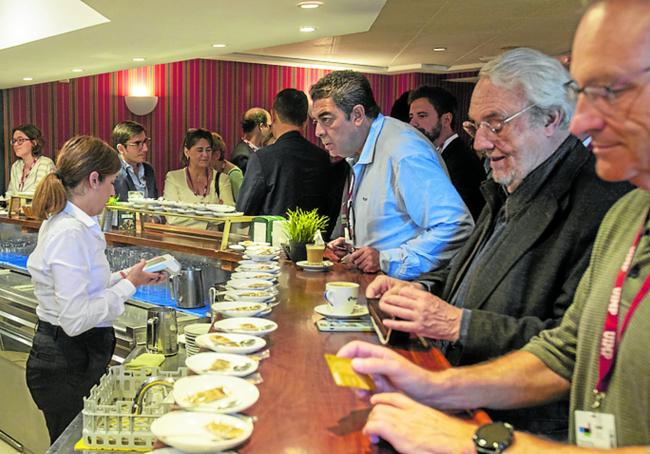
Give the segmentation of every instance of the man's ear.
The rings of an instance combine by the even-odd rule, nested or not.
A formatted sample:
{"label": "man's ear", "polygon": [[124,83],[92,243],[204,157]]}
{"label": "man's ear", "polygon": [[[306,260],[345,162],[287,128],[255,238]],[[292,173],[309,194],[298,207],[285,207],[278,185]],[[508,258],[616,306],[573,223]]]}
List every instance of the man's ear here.
{"label": "man's ear", "polygon": [[366,118],[365,109],[362,105],[358,104],[353,107],[351,112],[350,115],[350,119],[356,126],[360,126]]}
{"label": "man's ear", "polygon": [[451,128],[451,127],[453,120],[453,114],[450,112],[448,112],[441,115],[440,120],[441,120],[443,125]]}
{"label": "man's ear", "polygon": [[545,114],[544,119],[544,128],[547,136],[552,136],[559,127],[562,121],[562,116],[561,112],[556,110]]}
{"label": "man's ear", "polygon": [[126,149],[124,145],[122,144],[117,144],[116,148],[119,154],[121,155],[126,152]]}

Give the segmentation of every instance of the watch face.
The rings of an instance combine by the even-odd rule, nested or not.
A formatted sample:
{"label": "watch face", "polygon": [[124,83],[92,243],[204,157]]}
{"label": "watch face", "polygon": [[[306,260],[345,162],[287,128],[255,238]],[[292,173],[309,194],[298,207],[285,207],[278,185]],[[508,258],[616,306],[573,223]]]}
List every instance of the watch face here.
{"label": "watch face", "polygon": [[507,448],[512,442],[513,432],[513,428],[510,424],[498,422],[479,427],[474,437],[475,444],[478,448],[482,448],[488,452],[500,452]]}

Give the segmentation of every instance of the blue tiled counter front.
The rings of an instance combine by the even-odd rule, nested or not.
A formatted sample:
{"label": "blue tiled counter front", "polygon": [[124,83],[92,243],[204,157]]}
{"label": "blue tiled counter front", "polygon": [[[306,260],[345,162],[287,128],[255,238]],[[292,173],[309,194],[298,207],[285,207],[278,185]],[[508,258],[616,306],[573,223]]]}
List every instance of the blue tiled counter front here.
{"label": "blue tiled counter front", "polygon": [[[200,317],[209,317],[210,313],[210,307],[206,306],[202,308],[191,309],[177,308],[176,303],[172,298],[166,283],[153,286],[142,286],[137,289],[135,294],[131,299],[137,301],[154,305],[174,307],[180,312],[188,313]],[[0,265],[12,267],[23,271],[27,271],[26,265],[28,256],[11,253],[0,253]]]}

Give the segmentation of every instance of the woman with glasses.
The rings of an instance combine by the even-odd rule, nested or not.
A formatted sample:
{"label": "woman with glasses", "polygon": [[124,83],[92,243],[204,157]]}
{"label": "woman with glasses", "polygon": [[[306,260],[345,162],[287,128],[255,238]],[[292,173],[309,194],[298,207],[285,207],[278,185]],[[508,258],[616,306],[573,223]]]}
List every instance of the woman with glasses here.
{"label": "woman with glasses", "polygon": [[225,159],[225,154],[226,146],[222,136],[215,132],[212,132],[214,145],[212,163],[212,167],[217,171],[217,177],[215,180],[215,189],[223,203],[234,206],[244,178],[241,169],[229,161]]}
{"label": "woman with glasses", "polygon": [[11,143],[14,152],[18,158],[11,167],[9,182],[6,195],[9,197],[21,192],[34,193],[39,182],[48,174],[55,170],[54,162],[49,158],[42,155],[44,143],[41,131],[35,125],[29,124],[24,124],[13,128]]}
{"label": "woman with glasses", "polygon": [[144,260],[125,270],[111,273],[105,252],[106,242],[97,220],[109,197],[114,194],[113,184],[120,169],[120,160],[116,151],[100,139],[88,136],[73,137],[63,145],[58,157],[58,170],[46,176],[37,188],[33,206],[34,215],[44,221],[40,228],[36,247],[27,262],[38,304],[36,311],[39,321],[27,364],[26,379],[32,398],[44,414],[51,442],[55,441],[72,420],[83,409],[83,399],[106,371],[115,347],[113,323],[124,311],[124,302],[134,294],[137,286],[157,283],[164,279],[163,274],[143,272]]}
{"label": "woman with glasses", "polygon": [[[183,153],[180,161],[184,167],[180,169],[168,172],[165,179],[164,192],[164,198],[168,200],[189,203],[218,204],[220,200],[215,189],[216,171],[211,167],[212,153],[214,146],[212,133],[206,129],[200,128],[192,128],[187,131],[183,143]],[[170,224],[180,225],[200,229],[207,228],[207,223],[193,219],[168,216],[166,221]]]}

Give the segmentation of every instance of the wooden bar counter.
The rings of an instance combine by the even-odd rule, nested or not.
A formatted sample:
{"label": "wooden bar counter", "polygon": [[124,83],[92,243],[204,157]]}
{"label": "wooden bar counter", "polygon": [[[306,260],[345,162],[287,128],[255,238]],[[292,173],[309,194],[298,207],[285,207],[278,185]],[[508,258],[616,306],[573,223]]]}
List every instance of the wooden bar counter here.
{"label": "wooden bar counter", "polygon": [[[261,395],[259,401],[245,413],[258,417],[252,437],[238,451],[242,453],[369,453],[393,451],[371,444],[366,436],[361,433],[369,411],[369,403],[357,397],[352,389],[335,386],[323,357],[324,353],[335,353],[346,343],[355,339],[378,342],[374,333],[331,333],[318,331],[314,321],[321,317],[313,311],[313,307],[324,303],[323,294],[326,281],[351,281],[360,283],[360,297],[374,276],[348,270],[338,263],[328,273],[315,273],[298,270],[291,262],[283,262],[279,280],[280,303],[268,317],[278,323],[279,328],[268,336],[271,356],[259,365],[264,382],[258,385]],[[446,367],[444,357],[437,352],[409,350],[400,352],[420,365],[433,370]],[[480,412],[474,417],[477,422],[490,421],[484,413]],[[365,297],[360,300],[365,304]]]}

